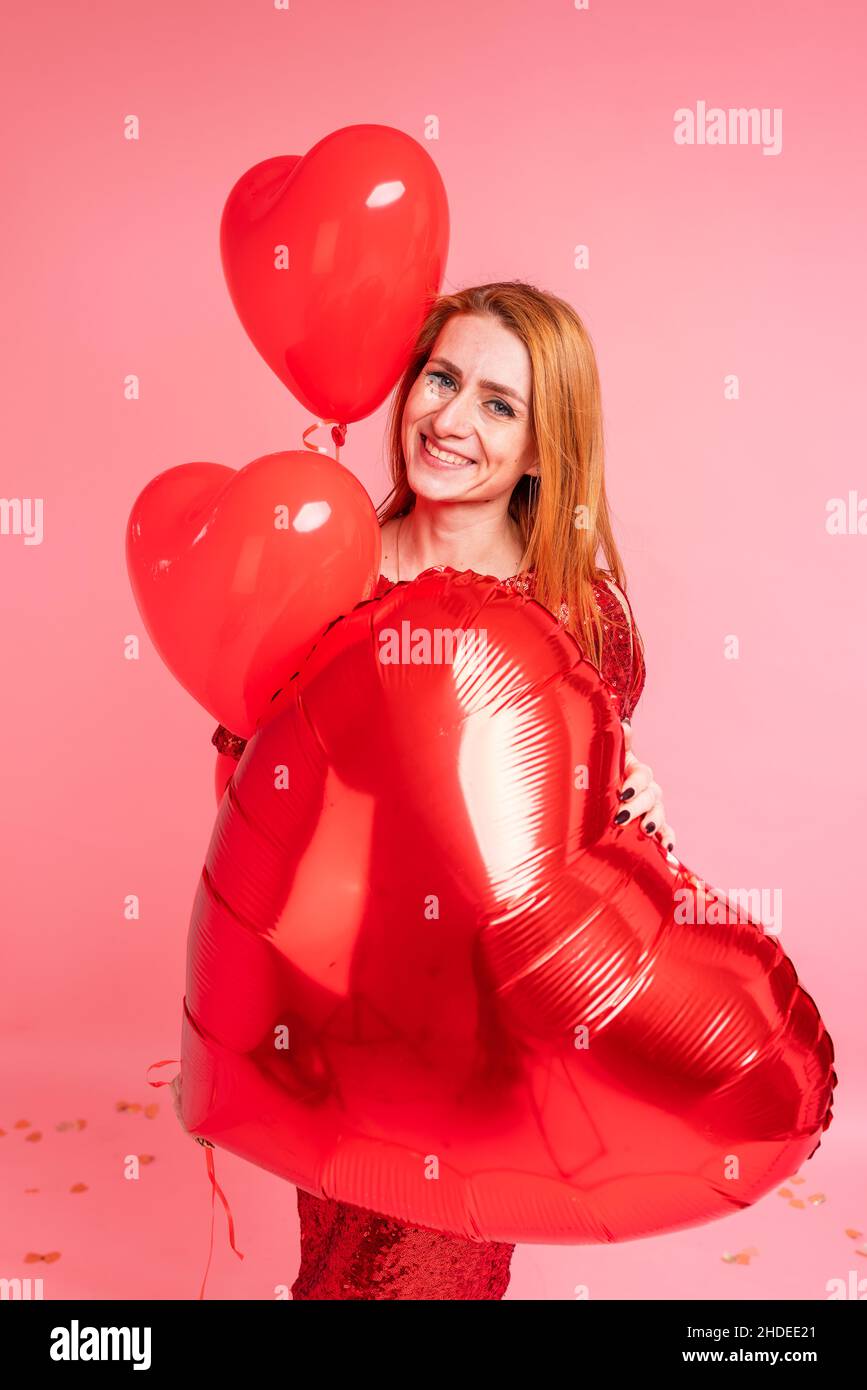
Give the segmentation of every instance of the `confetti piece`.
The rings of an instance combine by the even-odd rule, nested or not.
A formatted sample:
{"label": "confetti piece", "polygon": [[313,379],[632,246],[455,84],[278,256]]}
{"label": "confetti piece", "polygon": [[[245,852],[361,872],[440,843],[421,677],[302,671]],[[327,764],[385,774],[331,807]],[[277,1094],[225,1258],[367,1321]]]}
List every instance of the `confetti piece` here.
{"label": "confetti piece", "polygon": [[138,1156],[140,1164],[146,1165],[151,1163],[156,1160],[154,1155],[146,1154],[140,1154]]}
{"label": "confetti piece", "polygon": [[159,1112],[159,1103],[151,1103],[145,1107],[144,1112],[146,1119],[154,1118]]}
{"label": "confetti piece", "polygon": [[42,1132],[35,1130],[25,1136],[25,1142],[39,1142],[42,1138]]}
{"label": "confetti piece", "polygon": [[788,1180],[793,1184],[803,1184],[806,1182],[806,1178],[797,1176],[793,1176]]}
{"label": "confetti piece", "polygon": [[864,1246],[855,1248],[855,1253],[861,1256],[867,1257],[867,1246]]}
{"label": "confetti piece", "polygon": [[794,1199],[789,1202],[789,1204],[791,1207],[799,1209],[804,1209],[805,1205],[804,1201],[799,1199]]}
{"label": "confetti piece", "polygon": [[76,1125],[77,1129],[81,1130],[86,1127],[87,1123],[87,1119],[76,1119]]}
{"label": "confetti piece", "polygon": [[816,1206],[823,1204],[827,1200],[825,1194],[817,1193],[807,1197],[811,1205]]}
{"label": "confetti piece", "polygon": [[5,1137],[6,1133],[6,1131],[2,1129],[0,1129],[0,1137]]}
{"label": "confetti piece", "polygon": [[24,1258],[25,1263],[30,1263],[43,1261],[47,1263],[52,1263],[60,1258],[60,1252],[55,1251],[44,1254],[33,1252],[29,1252]]}
{"label": "confetti piece", "polygon": [[23,1128],[30,1128],[30,1122],[22,1119],[15,1122],[14,1128],[20,1129]]}
{"label": "confetti piece", "polygon": [[132,1113],[140,1111],[142,1107],[140,1103],[134,1103],[123,1101],[116,1102],[116,1109],[121,1112],[127,1111]]}
{"label": "confetti piece", "polygon": [[80,1182],[71,1186],[70,1192],[75,1193],[79,1193],[87,1191],[89,1187],[85,1184]]}
{"label": "confetti piece", "polygon": [[30,1194],[39,1193],[40,1189],[36,1188],[28,1188],[24,1190],[25,1194]]}
{"label": "confetti piece", "polygon": [[851,1228],[845,1228],[845,1234],[852,1239],[860,1239],[863,1234],[862,1231]]}
{"label": "confetti piece", "polygon": [[749,1265],[750,1261],[750,1256],[746,1252],[742,1252],[735,1257],[735,1262],[742,1265]]}
{"label": "confetti piece", "polygon": [[785,1198],[791,1198],[793,1193],[787,1188],[782,1188],[778,1190],[777,1196],[778,1195]]}
{"label": "confetti piece", "polygon": [[70,1121],[63,1121],[58,1123],[55,1127],[56,1130],[62,1132],[74,1128],[75,1126],[74,1122]]}
{"label": "confetti piece", "polygon": [[734,1255],[728,1253],[724,1253],[721,1258],[724,1262],[729,1263],[734,1263],[737,1257]]}

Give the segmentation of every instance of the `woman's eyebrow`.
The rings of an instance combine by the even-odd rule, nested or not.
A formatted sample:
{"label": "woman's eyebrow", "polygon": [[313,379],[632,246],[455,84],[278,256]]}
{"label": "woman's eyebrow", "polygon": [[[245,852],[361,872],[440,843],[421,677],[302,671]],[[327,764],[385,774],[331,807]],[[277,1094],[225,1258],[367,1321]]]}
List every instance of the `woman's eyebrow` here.
{"label": "woman's eyebrow", "polygon": [[[512,397],[526,407],[525,402],[518,392],[507,386],[488,380],[483,380],[478,384],[485,390],[490,390],[500,394]],[[436,356],[428,359],[428,363],[435,362],[440,363],[448,372],[456,377],[460,378],[462,374],[460,368],[444,357]]]}

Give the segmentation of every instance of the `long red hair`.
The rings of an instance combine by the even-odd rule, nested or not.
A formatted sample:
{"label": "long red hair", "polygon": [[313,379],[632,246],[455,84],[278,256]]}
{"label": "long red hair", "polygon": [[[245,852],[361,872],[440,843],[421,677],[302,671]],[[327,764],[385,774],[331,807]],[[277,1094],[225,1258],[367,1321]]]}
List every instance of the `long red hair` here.
{"label": "long red hair", "polygon": [[[409,513],[416,498],[409,485],[401,437],[403,412],[411,389],[430,356],[442,327],[453,314],[491,313],[523,341],[532,365],[530,420],[540,472],[538,481],[525,475],[513,490],[508,510],[518,526],[525,545],[526,568],[535,570],[535,597],[556,614],[564,602],[568,609],[567,625],[587,655],[600,668],[603,643],[602,617],[591,586],[606,574],[626,594],[625,571],[614,539],[604,481],[604,447],[600,384],[595,354],[588,332],[575,310],[562,299],[517,280],[474,287],[438,297],[430,308],[390,404],[386,433],[388,460],[393,488],[378,510],[380,523]],[[632,632],[635,643],[642,641],[636,627]],[[606,568],[596,563],[601,549]]]}

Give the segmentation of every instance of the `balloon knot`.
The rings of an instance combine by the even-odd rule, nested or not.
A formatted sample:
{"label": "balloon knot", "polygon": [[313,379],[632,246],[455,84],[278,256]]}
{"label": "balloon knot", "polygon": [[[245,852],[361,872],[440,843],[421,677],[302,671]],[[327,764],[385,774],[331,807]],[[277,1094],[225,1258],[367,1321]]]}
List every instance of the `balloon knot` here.
{"label": "balloon knot", "polygon": [[347,426],[346,424],[327,419],[320,420],[309,426],[303,431],[302,438],[303,444],[312,451],[328,455],[327,447],[309,442],[308,436],[317,430],[331,424],[331,438],[335,446],[334,462],[339,461],[339,449],[345,442]]}

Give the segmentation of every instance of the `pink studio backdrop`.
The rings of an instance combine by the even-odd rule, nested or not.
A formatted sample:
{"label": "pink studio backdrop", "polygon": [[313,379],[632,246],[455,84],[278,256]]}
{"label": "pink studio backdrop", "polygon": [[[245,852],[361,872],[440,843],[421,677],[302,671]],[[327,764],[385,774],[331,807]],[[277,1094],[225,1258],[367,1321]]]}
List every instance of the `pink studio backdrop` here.
{"label": "pink studio backdrop", "polygon": [[[659,779],[682,859],[718,886],[782,891],[782,943],[820,1009],[837,1049],[836,1118],[794,1186],[731,1218],[682,1233],[610,1247],[517,1247],[508,1298],[543,1299],[700,1297],[825,1299],[828,1279],[867,1278],[866,1228],[864,1046],[864,752],[867,535],[827,533],[827,503],[866,486],[863,458],[864,278],[863,9],[851,3],[694,4],[461,3],[261,3],[153,0],[142,12],[98,1],[7,13],[3,126],[8,138],[3,292],[4,496],[44,499],[42,543],[2,533],[4,791],[0,832],[4,910],[1,1277],[43,1277],[45,1298],[196,1298],[207,1254],[211,1199],[203,1150],[180,1131],[167,1096],[144,1081],[152,1060],[178,1057],[188,915],[214,818],[212,720],[176,684],[145,637],[124,570],[124,526],[134,498],[152,475],[180,462],[208,459],[238,467],[263,453],[299,446],[309,418],[257,356],[235,317],[221,277],[217,235],[222,204],[239,173],[270,154],[302,153],[331,130],[360,121],[395,125],[427,144],[449,191],[453,235],[445,288],[519,277],[570,299],[586,321],[599,353],[606,416],[608,485],[635,613],[647,645],[648,684],[634,720],[634,748]],[[208,1298],[271,1299],[298,1271],[295,1188],[218,1149],[216,1174],[232,1206],[243,1264],[231,1253],[219,1204]],[[674,111],[700,104],[780,110],[782,146],[675,144]],[[341,458],[381,500],[385,407],[351,429]],[[153,1155],[136,1181],[123,1177],[128,1153]],[[124,659],[127,635],[142,637],[141,660]],[[123,139],[123,119],[140,117],[141,139]],[[124,919],[127,894],[141,898],[141,920]],[[140,377],[140,400],[123,398],[128,374]],[[589,247],[589,269],[574,265],[578,245]],[[725,658],[728,636],[739,638],[739,660]]]}

